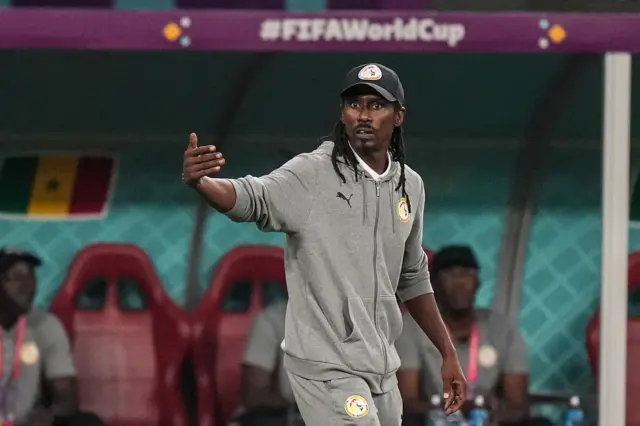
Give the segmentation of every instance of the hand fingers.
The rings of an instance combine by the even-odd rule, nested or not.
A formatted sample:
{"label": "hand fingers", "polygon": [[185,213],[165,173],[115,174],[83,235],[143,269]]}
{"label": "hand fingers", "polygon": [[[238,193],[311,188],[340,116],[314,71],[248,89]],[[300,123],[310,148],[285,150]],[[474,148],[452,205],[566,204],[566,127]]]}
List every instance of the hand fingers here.
{"label": "hand fingers", "polygon": [[221,153],[216,152],[216,147],[212,145],[197,147],[197,137],[195,133],[191,133],[188,147],[184,154],[183,171],[182,180],[186,183],[195,182],[206,176],[218,173],[226,163],[226,161]]}
{"label": "hand fingers", "polygon": [[205,170],[217,167],[223,166],[226,162],[224,158],[220,159],[215,159],[195,164],[188,168],[188,170],[197,171]]}
{"label": "hand fingers", "polygon": [[459,383],[460,391],[460,395],[462,400],[465,401],[467,397],[467,385],[466,381],[461,381],[463,382]]}
{"label": "hand fingers", "polygon": [[191,149],[193,149],[197,147],[197,136],[195,133],[191,133],[189,137],[189,143],[188,147]]}
{"label": "hand fingers", "polygon": [[453,402],[449,408],[445,410],[446,414],[448,415],[454,413],[458,411],[462,408],[464,401],[463,399],[455,395],[452,399]]}
{"label": "hand fingers", "polygon": [[187,166],[203,163],[214,160],[219,160],[223,159],[223,155],[220,153],[208,153],[204,154],[192,156],[190,155],[185,158],[184,163]]}
{"label": "hand fingers", "polygon": [[451,395],[446,405],[445,406],[445,411],[447,415],[451,414],[457,411],[462,407],[463,401],[459,396],[454,394],[455,395]]}
{"label": "hand fingers", "polygon": [[444,408],[446,414],[450,414],[454,412],[455,410],[452,409],[454,403],[455,397],[451,396],[446,402]]}
{"label": "hand fingers", "polygon": [[185,157],[193,157],[206,154],[211,153],[216,151],[216,147],[212,145],[210,146],[204,146],[198,147],[192,148],[194,149],[188,148],[185,152]]}
{"label": "hand fingers", "polygon": [[185,181],[197,181],[202,178],[211,175],[218,173],[221,169],[220,165],[214,167],[210,168],[192,172],[188,173],[184,178]]}
{"label": "hand fingers", "polygon": [[445,411],[448,411],[449,407],[451,407],[452,403],[453,403],[454,397],[453,393],[450,387],[446,386],[443,396],[445,401],[445,405],[444,407]]}
{"label": "hand fingers", "polygon": [[465,390],[463,385],[456,381],[452,381],[449,395],[450,397],[445,407],[446,414],[450,414],[453,413],[461,409],[464,403],[465,399]]}
{"label": "hand fingers", "polygon": [[189,166],[185,166],[183,176],[183,181],[190,182],[199,180],[203,177],[218,173],[226,162],[224,158],[218,158],[208,161],[191,164]]}

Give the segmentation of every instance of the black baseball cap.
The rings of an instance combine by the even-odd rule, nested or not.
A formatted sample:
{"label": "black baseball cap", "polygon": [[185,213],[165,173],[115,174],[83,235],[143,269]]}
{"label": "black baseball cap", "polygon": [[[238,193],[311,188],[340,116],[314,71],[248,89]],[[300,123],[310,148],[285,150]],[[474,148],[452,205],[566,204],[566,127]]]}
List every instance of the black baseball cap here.
{"label": "black baseball cap", "polygon": [[469,246],[461,245],[450,245],[443,248],[433,255],[433,257],[431,270],[433,275],[434,275],[443,270],[453,267],[463,267],[475,269],[480,269],[479,264],[473,251]]}
{"label": "black baseball cap", "polygon": [[370,63],[357,66],[350,70],[347,74],[344,88],[341,93],[342,97],[348,91],[358,86],[367,86],[375,90],[381,96],[389,102],[396,102],[402,107],[404,107],[405,99],[403,86],[396,72],[389,68],[383,65],[375,63]]}
{"label": "black baseball cap", "polygon": [[0,275],[4,274],[4,273],[16,263],[22,261],[26,262],[35,267],[39,266],[43,263],[39,258],[32,254],[18,249],[2,248],[0,251]]}

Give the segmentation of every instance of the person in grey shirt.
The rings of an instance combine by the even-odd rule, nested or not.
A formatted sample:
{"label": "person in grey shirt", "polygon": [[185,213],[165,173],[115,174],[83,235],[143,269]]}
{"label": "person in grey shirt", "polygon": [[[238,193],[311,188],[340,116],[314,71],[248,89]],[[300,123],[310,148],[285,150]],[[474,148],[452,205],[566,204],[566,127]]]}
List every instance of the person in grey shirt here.
{"label": "person in grey shirt", "polygon": [[256,316],[252,324],[245,349],[242,365],[243,397],[242,415],[236,417],[236,422],[244,426],[255,425],[285,425],[295,403],[291,387],[283,363],[283,343],[287,302],[280,300],[268,306]]}
{"label": "person in grey shirt", "polygon": [[[422,247],[425,198],[424,181],[407,165],[402,126],[406,114],[404,90],[397,73],[381,64],[363,64],[348,71],[340,96],[340,116],[331,135],[321,139],[320,147],[311,152],[300,154],[266,176],[229,179],[209,177],[220,172],[226,161],[214,145],[199,146],[197,137],[193,132],[183,158],[182,181],[195,190],[214,208],[236,222],[255,222],[261,231],[286,233],[285,265],[289,299],[285,323],[284,363],[298,407],[306,426],[348,425],[354,422],[379,426],[398,426],[402,416],[402,403],[396,376],[400,363],[394,344],[403,329],[398,297],[442,355],[443,391],[448,412],[458,411],[465,397],[466,381],[453,345],[439,312],[430,282],[426,255]],[[297,108],[297,99],[290,99],[291,106],[281,99],[283,124],[286,128],[286,108]]]}
{"label": "person in grey shirt", "polygon": [[[479,284],[479,264],[471,248],[467,246],[446,246],[433,256],[432,271],[434,291],[446,324],[449,329],[468,381],[468,397],[462,411],[468,413],[475,395],[482,395],[492,411],[492,418],[499,424],[547,424],[545,419],[530,419],[528,415],[528,394],[529,361],[526,345],[516,322],[505,316],[488,309],[478,309],[474,307],[474,300]],[[432,395],[438,393],[442,386],[439,372],[441,361],[439,353],[431,342],[421,332],[411,317],[405,314],[403,332],[397,342],[397,347],[402,363],[398,374],[399,384],[405,405],[405,425],[424,424],[420,417],[429,410],[429,400]]]}
{"label": "person in grey shirt", "polygon": [[[36,287],[35,268],[41,264],[40,259],[31,254],[19,250],[1,249],[0,254],[0,380],[0,420],[9,422],[13,421],[18,426],[99,426],[104,425],[94,414],[78,412],[76,376],[68,338],[60,322],[55,316],[32,308]],[[43,375],[45,379],[44,387],[48,392],[51,401],[48,407],[41,404],[41,391],[43,387],[41,381]]]}

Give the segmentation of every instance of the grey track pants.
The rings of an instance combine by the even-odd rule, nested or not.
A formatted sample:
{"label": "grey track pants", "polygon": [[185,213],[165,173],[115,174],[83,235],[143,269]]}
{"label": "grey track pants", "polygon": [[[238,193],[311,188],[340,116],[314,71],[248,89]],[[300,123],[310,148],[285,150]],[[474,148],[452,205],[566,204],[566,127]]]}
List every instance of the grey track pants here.
{"label": "grey track pants", "polygon": [[398,387],[383,394],[372,394],[368,385],[364,380],[356,376],[328,381],[317,381],[305,379],[288,372],[289,378],[298,408],[306,426],[347,426],[351,425],[384,426],[400,426],[402,419],[402,400]]}

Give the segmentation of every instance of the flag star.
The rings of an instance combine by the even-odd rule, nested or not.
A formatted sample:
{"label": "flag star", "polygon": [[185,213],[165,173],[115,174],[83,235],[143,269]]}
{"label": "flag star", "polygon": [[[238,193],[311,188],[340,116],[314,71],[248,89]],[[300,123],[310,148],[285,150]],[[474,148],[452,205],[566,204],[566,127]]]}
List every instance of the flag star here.
{"label": "flag star", "polygon": [[46,185],[47,185],[47,191],[55,191],[59,188],[60,184],[57,179],[53,179],[49,181],[48,181]]}
{"label": "flag star", "polygon": [[180,19],[180,25],[184,28],[189,28],[191,25],[191,19],[187,16],[185,16]]}
{"label": "flag star", "polygon": [[180,43],[182,47],[189,47],[191,43],[191,41],[189,37],[188,36],[184,36],[180,39]]}

